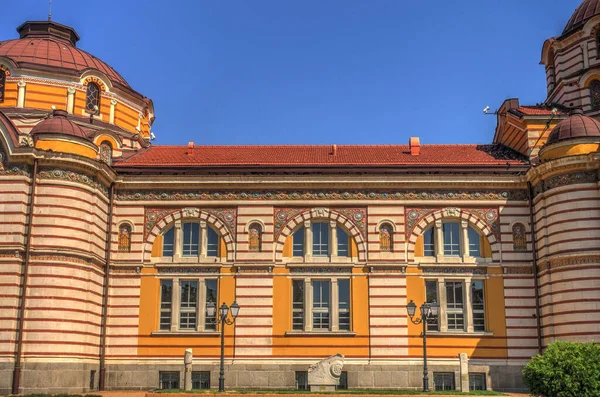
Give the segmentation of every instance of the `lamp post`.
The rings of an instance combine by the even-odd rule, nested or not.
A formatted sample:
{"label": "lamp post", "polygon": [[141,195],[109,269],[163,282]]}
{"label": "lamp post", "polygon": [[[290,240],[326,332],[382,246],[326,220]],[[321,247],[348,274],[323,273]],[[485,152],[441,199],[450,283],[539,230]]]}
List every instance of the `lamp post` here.
{"label": "lamp post", "polygon": [[426,343],[426,339],[427,323],[437,318],[439,310],[439,305],[435,301],[432,303],[424,303],[420,308],[420,317],[414,318],[417,306],[412,299],[406,307],[410,319],[413,324],[423,324],[423,330],[421,335],[423,338],[423,357],[424,361],[423,376],[423,392],[429,392],[428,379],[427,356]]}
{"label": "lamp post", "polygon": [[[230,308],[224,302],[219,308],[219,312],[216,318],[216,321],[221,323],[221,348],[220,365],[219,388],[219,392],[224,392],[224,380],[225,382],[224,373],[224,332],[225,324],[229,325],[233,325],[239,313],[240,308],[236,301],[234,301]],[[214,316],[216,313],[216,306],[214,302],[209,302],[207,305],[207,312],[208,316]],[[231,308],[231,319],[228,318],[228,313]]]}

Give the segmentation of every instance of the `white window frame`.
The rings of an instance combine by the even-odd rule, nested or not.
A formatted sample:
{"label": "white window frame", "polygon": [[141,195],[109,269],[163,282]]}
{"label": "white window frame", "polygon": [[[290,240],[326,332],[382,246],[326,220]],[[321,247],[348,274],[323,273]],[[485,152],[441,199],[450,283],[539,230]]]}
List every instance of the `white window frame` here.
{"label": "white window frame", "polygon": [[[350,256],[352,234],[336,221],[325,219],[317,219],[305,220],[303,225],[295,230],[291,235],[292,255],[288,260],[292,262],[319,263],[321,262],[342,263],[351,263],[358,258]],[[328,248],[328,255],[313,255],[313,223],[329,223]],[[344,231],[348,236],[348,256],[338,256],[338,247],[337,228],[342,227]],[[294,234],[304,232],[304,241],[303,256],[294,256]]]}
{"label": "white window frame", "polygon": [[[436,220],[434,224],[422,233],[423,247],[423,256],[417,259],[418,262],[425,262],[434,261],[438,263],[484,263],[491,262],[491,258],[485,258],[481,256],[482,250],[481,240],[478,241],[479,247],[479,256],[471,256],[470,253],[469,229],[472,229],[480,239],[481,235],[479,230],[468,222],[457,218],[445,218]],[[443,227],[444,223],[459,223],[459,229],[458,237],[459,241],[459,251],[458,255],[450,254],[446,255],[444,245],[445,245]],[[434,256],[426,255],[425,236],[430,230],[432,233],[434,247],[433,252]]]}
{"label": "white window frame", "polygon": [[[173,255],[152,259],[156,262],[187,263],[193,263],[204,262],[208,263],[223,262],[227,259],[221,255],[220,248],[221,240],[222,236],[205,221],[193,219],[183,219],[175,222],[171,228],[165,229],[165,233],[172,229],[174,230],[173,249]],[[184,236],[183,223],[199,223],[198,248],[199,246],[198,255],[183,255]],[[208,256],[208,228],[210,228],[217,234],[217,256]]]}
{"label": "white window frame", "polygon": [[[156,331],[158,333],[180,332],[184,333],[195,332],[217,332],[217,329],[207,329],[206,299],[207,291],[206,280],[216,280],[217,288],[217,298],[215,303],[218,302],[219,286],[218,277],[204,277],[200,278],[194,277],[164,277],[159,280],[172,280],[171,315],[171,323],[170,330],[161,330],[160,325],[160,313],[164,310],[162,306],[162,302],[159,302],[159,313]],[[184,281],[190,281],[197,282],[197,300],[194,307],[186,308],[181,308],[181,283]],[[196,312],[196,326],[193,328],[181,328],[180,319],[180,313]]]}
{"label": "white window frame", "polygon": [[[294,309],[293,304],[293,289],[292,291],[292,304],[290,308],[292,311],[292,320],[290,324],[290,332],[339,332],[341,333],[352,332],[353,327],[352,304],[352,279],[348,276],[334,276],[330,277],[291,277],[290,284],[293,288],[293,280],[302,280],[304,283],[304,325],[303,330],[293,329],[293,313]],[[313,328],[313,314],[315,311],[313,299],[313,281],[325,281],[329,282],[329,306],[324,309],[317,309],[320,313],[324,310],[329,314],[329,326],[327,329]],[[349,330],[339,330],[339,315],[340,311],[339,304],[339,287],[338,280],[348,280],[349,284],[349,296],[348,309],[342,310],[349,313]]]}

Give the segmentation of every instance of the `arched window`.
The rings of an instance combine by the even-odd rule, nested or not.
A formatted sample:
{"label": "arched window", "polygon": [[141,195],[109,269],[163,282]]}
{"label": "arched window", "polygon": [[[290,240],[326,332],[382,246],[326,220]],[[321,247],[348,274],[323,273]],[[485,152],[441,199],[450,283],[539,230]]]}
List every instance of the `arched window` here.
{"label": "arched window", "polygon": [[313,256],[329,256],[329,224],[324,222],[316,222],[311,225],[312,231],[313,243],[312,247],[313,251]]}
{"label": "arched window", "polygon": [[254,223],[249,226],[248,231],[248,238],[249,250],[253,252],[261,252],[262,229],[259,223]]}
{"label": "arched window", "polygon": [[590,100],[591,102],[592,110],[596,110],[600,109],[600,82],[599,80],[595,80],[593,81],[592,81],[589,87],[590,93]]}
{"label": "arched window", "polygon": [[424,256],[435,256],[435,238],[434,227],[431,227],[423,234]]}
{"label": "arched window", "polygon": [[4,101],[4,97],[6,81],[6,72],[2,70],[0,70],[0,103],[3,103]]}
{"label": "arched window", "polygon": [[303,226],[296,230],[296,231],[293,235],[292,240],[293,238],[292,244],[293,242],[293,256],[296,257],[300,257],[304,256],[305,231],[304,226]]}
{"label": "arched window", "polygon": [[130,252],[131,242],[131,227],[128,225],[123,225],[119,228],[118,243],[118,248],[119,252]]}
{"label": "arched window", "polygon": [[600,58],[600,27],[597,27],[595,39],[596,39],[596,49],[597,55],[596,53],[597,58]]}
{"label": "arched window", "polygon": [[112,165],[112,147],[110,143],[105,141],[100,144],[99,151],[99,153],[100,161],[104,162],[109,165]]}
{"label": "arched window", "polygon": [[349,236],[347,232],[342,228],[338,226],[337,227],[337,255],[340,257],[348,257],[349,255]]}
{"label": "arched window", "polygon": [[97,114],[99,113],[101,93],[99,86],[96,84],[91,82],[87,84],[86,99],[86,110],[88,113]]}
{"label": "arched window", "polygon": [[174,252],[174,228],[172,228],[163,234],[163,245],[162,256],[169,257],[169,256],[173,256]]}
{"label": "arched window", "polygon": [[445,222],[442,224],[443,238],[443,247],[444,255],[451,256],[456,256],[460,255],[460,226],[458,222]]}
{"label": "arched window", "polygon": [[200,232],[200,224],[196,223],[187,222],[182,225],[183,232],[182,253],[183,256],[198,256],[199,252]]}
{"label": "arched window", "polygon": [[392,225],[386,224],[381,225],[379,233],[380,252],[392,252],[392,236],[393,230],[391,226]]}
{"label": "arched window", "polygon": [[210,257],[215,257],[219,256],[219,235],[210,227],[206,227],[207,233],[207,256]]}
{"label": "arched window", "polygon": [[481,248],[480,241],[481,239],[479,234],[473,227],[469,226],[468,230],[469,250],[469,255],[473,257],[481,257]]}
{"label": "arched window", "polygon": [[[209,226],[204,227],[197,222],[184,222],[179,226],[175,226],[171,228],[163,234],[163,244],[162,256],[167,257],[174,256],[175,252],[180,252],[182,257],[198,257],[201,252],[206,252],[206,257],[215,257],[219,256],[219,236],[217,232]],[[202,248],[203,240],[201,237],[202,232],[207,234],[205,239],[206,247]],[[175,229],[180,227],[178,237],[179,241],[175,242]]]}
{"label": "arched window", "polygon": [[527,251],[527,240],[525,230],[525,225],[519,223],[514,224],[512,229],[513,235],[513,250],[520,252]]}

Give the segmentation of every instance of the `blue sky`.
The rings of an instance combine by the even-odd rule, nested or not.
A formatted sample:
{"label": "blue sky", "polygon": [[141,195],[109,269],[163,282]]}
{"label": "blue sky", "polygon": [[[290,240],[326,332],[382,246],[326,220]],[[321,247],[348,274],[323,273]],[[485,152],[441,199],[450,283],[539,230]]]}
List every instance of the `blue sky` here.
{"label": "blue sky", "polygon": [[[157,119],[152,128],[157,137],[155,144],[185,144],[192,140],[198,145],[229,144],[406,144],[410,136],[419,136],[422,143],[491,143],[497,119],[481,114],[486,104],[495,110],[505,98],[519,97],[522,104],[535,104],[545,100],[545,73],[539,62],[543,40],[558,35],[581,0],[461,0],[455,1],[361,0],[178,0],[162,1],[106,0],[100,1],[54,0],[52,20],[75,27],[81,38],[78,46],[109,63],[139,92],[154,100]],[[0,12],[0,40],[16,37],[15,29],[22,21],[47,19],[48,0],[18,0]]]}

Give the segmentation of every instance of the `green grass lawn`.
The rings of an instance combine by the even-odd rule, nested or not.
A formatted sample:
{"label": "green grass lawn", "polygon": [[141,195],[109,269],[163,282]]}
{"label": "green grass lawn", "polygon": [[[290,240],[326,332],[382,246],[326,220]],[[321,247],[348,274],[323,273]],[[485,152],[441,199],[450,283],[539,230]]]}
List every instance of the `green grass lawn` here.
{"label": "green grass lawn", "polygon": [[[463,395],[482,396],[508,396],[504,393],[491,391],[474,391],[466,393],[455,391],[434,391],[426,393],[414,390],[399,390],[393,389],[389,390],[383,389],[352,389],[326,393],[324,392],[314,392],[318,394],[330,394],[333,396],[337,394],[349,394],[364,395],[368,394],[383,395],[455,395],[459,396]],[[244,389],[239,390],[226,390],[224,394],[305,394],[309,395],[314,393],[305,390],[287,389],[260,390]],[[206,394],[218,394],[219,392],[214,389],[207,390],[207,389],[185,391],[177,389],[169,389],[165,390],[155,390],[156,393],[183,393]]]}

